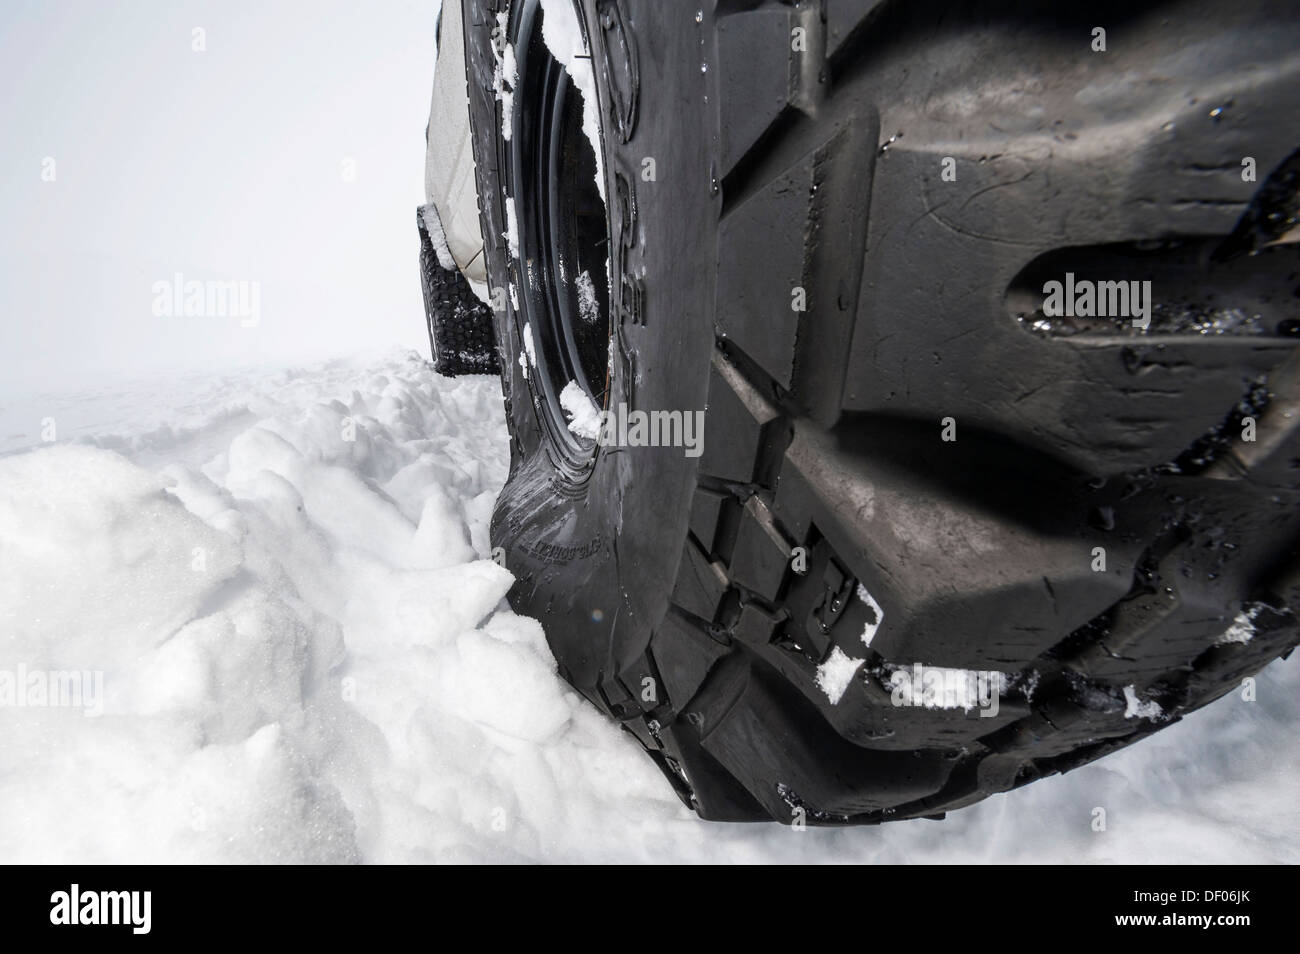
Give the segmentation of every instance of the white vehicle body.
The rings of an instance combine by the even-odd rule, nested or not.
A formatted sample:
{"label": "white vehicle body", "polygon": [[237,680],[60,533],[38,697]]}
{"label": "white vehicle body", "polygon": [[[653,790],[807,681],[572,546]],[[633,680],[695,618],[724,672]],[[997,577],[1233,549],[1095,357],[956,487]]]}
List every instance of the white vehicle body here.
{"label": "white vehicle body", "polygon": [[464,36],[460,0],[446,0],[441,11],[437,57],[430,114],[426,135],[425,195],[427,203],[435,208],[442,225],[448,249],[456,265],[473,286],[484,288],[487,280],[479,218],[466,82]]}

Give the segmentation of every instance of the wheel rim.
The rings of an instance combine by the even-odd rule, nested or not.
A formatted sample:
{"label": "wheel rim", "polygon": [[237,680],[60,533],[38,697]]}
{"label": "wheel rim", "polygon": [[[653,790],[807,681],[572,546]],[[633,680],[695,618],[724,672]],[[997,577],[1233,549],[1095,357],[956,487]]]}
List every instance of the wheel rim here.
{"label": "wheel rim", "polygon": [[596,440],[573,433],[559,396],[574,381],[598,410],[608,408],[610,381],[608,258],[609,243],[606,207],[596,184],[597,158],[582,128],[583,98],[562,64],[551,54],[542,37],[542,14],[540,0],[531,0],[521,6],[511,34],[514,40],[519,83],[513,97],[510,140],[507,147],[518,237],[518,315],[534,341],[529,370],[532,391],[552,447],[568,463],[586,467],[595,456]]}

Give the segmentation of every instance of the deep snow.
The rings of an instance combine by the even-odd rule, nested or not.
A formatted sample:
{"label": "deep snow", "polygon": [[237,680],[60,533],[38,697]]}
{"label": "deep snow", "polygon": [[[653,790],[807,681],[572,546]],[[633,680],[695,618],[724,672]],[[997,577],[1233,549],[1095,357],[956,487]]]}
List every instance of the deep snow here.
{"label": "deep snow", "polygon": [[[498,381],[439,378],[413,353],[214,378],[176,377],[86,393],[31,397],[0,408],[0,670],[102,670],[103,715],[66,708],[0,707],[0,860],[9,861],[899,861],[1300,861],[1298,663],[1277,662],[1263,674],[1254,703],[1235,693],[1124,753],[935,821],[844,831],[703,824],[683,809],[637,746],[559,681],[537,622],[511,613],[503,599],[511,576],[491,561],[486,527],[509,460]],[[1097,807],[1106,809],[1106,831],[1092,830]]]}

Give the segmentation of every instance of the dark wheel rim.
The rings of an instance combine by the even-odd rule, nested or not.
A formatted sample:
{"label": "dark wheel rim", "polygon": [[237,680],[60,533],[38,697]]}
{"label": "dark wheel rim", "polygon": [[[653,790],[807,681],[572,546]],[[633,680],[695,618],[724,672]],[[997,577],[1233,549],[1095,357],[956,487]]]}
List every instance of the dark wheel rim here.
{"label": "dark wheel rim", "polygon": [[571,432],[559,397],[569,382],[575,382],[599,410],[608,407],[610,370],[609,357],[608,223],[605,204],[596,185],[596,155],[582,128],[583,98],[562,64],[550,53],[542,38],[542,12],[539,0],[531,0],[519,7],[513,30],[518,76],[513,102],[511,138],[507,146],[519,249],[518,315],[531,331],[537,367],[528,371],[551,444],[567,463],[583,466],[593,459],[596,441]]}

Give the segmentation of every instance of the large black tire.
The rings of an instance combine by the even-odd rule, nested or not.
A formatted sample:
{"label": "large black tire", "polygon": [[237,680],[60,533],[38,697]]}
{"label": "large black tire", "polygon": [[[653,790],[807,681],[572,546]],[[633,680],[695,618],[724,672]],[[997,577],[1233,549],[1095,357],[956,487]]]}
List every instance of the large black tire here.
{"label": "large black tire", "polygon": [[[589,241],[590,198],[554,202],[585,175],[553,97],[554,65],[531,32],[533,0],[464,0],[469,90],[490,284],[508,290],[495,323],[512,440],[512,468],[491,531],[517,577],[511,603],[542,622],[564,678],[636,736],[704,818],[857,823],[937,815],[1124,747],[1231,690],[1300,640],[1292,608],[1300,595],[1300,396],[1295,333],[1300,326],[1300,263],[1285,234],[1296,225],[1295,115],[1300,107],[1300,27],[1294,5],[1260,0],[1060,5],[938,2],[580,0],[599,95],[608,245]],[[555,392],[577,379],[607,409],[708,411],[702,455],[569,437]],[[1082,278],[1152,280],[1156,305],[1149,329],[1103,320],[1058,321],[1038,312],[1043,281],[1070,271]],[[892,675],[915,664],[1008,674],[997,712],[895,704]],[[554,311],[572,311],[572,274],[596,270],[595,245],[611,251],[598,331],[612,336],[605,370]],[[547,273],[544,260],[558,240],[573,263]]]}

